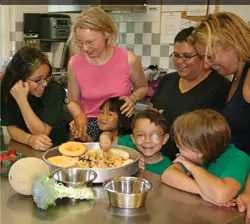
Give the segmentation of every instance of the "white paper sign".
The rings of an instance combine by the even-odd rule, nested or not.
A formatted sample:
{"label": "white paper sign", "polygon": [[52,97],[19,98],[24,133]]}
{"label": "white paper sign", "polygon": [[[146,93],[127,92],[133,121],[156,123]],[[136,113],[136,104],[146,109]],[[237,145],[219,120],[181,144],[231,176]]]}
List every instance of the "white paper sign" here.
{"label": "white paper sign", "polygon": [[196,25],[196,22],[194,21],[189,20],[185,19],[181,19],[181,30],[185,28],[188,28],[192,26],[193,27],[197,26]]}
{"label": "white paper sign", "polygon": [[187,5],[187,16],[205,16],[207,11],[207,5]]}
{"label": "white paper sign", "polygon": [[164,12],[166,13],[162,13],[161,30],[161,43],[174,43],[174,39],[177,33],[180,31],[181,27],[181,12]]}

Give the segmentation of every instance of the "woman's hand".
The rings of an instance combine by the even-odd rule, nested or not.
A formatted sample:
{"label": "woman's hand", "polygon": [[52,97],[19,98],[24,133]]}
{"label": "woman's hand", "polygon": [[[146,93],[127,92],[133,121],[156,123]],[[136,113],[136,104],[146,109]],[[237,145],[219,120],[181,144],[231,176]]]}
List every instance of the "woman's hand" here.
{"label": "woman's hand", "polygon": [[122,96],[118,99],[120,100],[124,100],[126,102],[121,106],[120,110],[122,111],[121,114],[126,114],[127,117],[131,117],[133,115],[135,106],[135,102],[130,98],[132,97],[126,96]]}
{"label": "woman's hand", "polygon": [[10,92],[12,96],[13,96],[16,101],[19,101],[21,99],[25,99],[26,97],[26,100],[29,92],[29,86],[27,82],[22,82],[24,81],[20,80],[11,88]]}
{"label": "woman's hand", "polygon": [[85,113],[80,113],[75,117],[74,122],[76,131],[76,135],[79,137],[85,136],[87,131],[88,121],[86,116]]}
{"label": "woman's hand", "polygon": [[50,138],[48,136],[44,135],[31,135],[28,142],[29,142],[29,144],[32,148],[36,150],[45,151],[50,148],[52,147],[52,142]]}
{"label": "woman's hand", "polygon": [[112,142],[112,140],[108,134],[104,133],[102,133],[99,138],[100,143],[99,144],[101,149],[103,149],[105,151],[109,150],[111,146]]}
{"label": "woman's hand", "polygon": [[69,125],[70,125],[70,129],[71,135],[74,139],[79,139],[83,141],[84,142],[93,142],[93,139],[89,136],[87,134],[87,126],[85,124],[86,122],[80,118],[78,121],[78,125],[77,123],[78,129],[76,128],[76,124],[75,120],[71,121]]}
{"label": "woman's hand", "polygon": [[143,157],[140,157],[139,162],[139,169],[144,170],[145,170],[145,163]]}

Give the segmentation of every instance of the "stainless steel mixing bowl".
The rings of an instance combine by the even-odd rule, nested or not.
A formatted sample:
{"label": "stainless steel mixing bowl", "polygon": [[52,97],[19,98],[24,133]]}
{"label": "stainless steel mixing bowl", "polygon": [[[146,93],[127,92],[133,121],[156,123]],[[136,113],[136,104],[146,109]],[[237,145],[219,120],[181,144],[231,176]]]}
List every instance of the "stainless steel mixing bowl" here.
{"label": "stainless steel mixing bowl", "polygon": [[[140,153],[137,151],[131,148],[125,146],[117,145],[112,145],[112,149],[113,148],[121,149],[129,153],[130,159],[134,160],[133,161],[133,162],[123,166],[115,168],[98,168],[100,169],[94,168],[89,168],[97,173],[97,177],[98,178],[94,179],[93,183],[102,183],[106,180],[112,177],[121,176],[129,176],[133,175],[138,171],[139,167],[139,163]],[[52,171],[59,168],[63,168],[52,164],[47,160],[49,157],[61,155],[58,149],[58,147],[54,147],[45,152],[43,156],[44,161],[47,163]],[[87,150],[98,149],[100,148],[99,143],[100,142],[94,142],[90,143],[83,143],[87,146]]]}
{"label": "stainless steel mixing bowl", "polygon": [[53,177],[59,182],[63,183],[64,185],[73,187],[84,186],[91,187],[94,180],[97,176],[97,173],[94,171],[89,169],[81,168],[62,168],[64,169],[59,169],[54,171],[51,176]]}
{"label": "stainless steel mixing bowl", "polygon": [[103,186],[107,191],[111,205],[121,208],[138,208],[143,206],[145,202],[147,195],[148,191],[152,188],[152,183],[145,179],[134,177],[114,177],[104,181]]}

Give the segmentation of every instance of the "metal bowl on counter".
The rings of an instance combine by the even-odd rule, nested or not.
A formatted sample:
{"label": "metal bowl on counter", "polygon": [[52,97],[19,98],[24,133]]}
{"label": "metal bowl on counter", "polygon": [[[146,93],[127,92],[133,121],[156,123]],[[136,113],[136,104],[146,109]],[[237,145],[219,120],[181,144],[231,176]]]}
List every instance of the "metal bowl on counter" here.
{"label": "metal bowl on counter", "polygon": [[108,180],[104,181],[103,185],[104,189],[106,189],[107,190],[110,202],[114,207],[125,208],[139,208],[143,206],[145,202],[147,196],[147,192],[152,188],[152,183],[147,180],[142,178],[132,177],[113,177]]}
{"label": "metal bowl on counter", "polygon": [[97,177],[97,173],[94,171],[89,169],[81,168],[64,168],[56,170],[51,174],[52,177],[56,179],[56,181],[60,182],[67,186],[74,187],[82,186],[91,187],[93,182],[96,178]]}
{"label": "metal bowl on counter", "polygon": [[[94,170],[97,174],[96,180],[95,178],[93,182],[94,183],[102,183],[106,180],[113,177],[120,176],[131,176],[135,174],[138,171],[139,167],[139,163],[140,153],[137,151],[131,148],[125,146],[117,145],[112,145],[112,148],[120,149],[125,151],[130,154],[129,155],[133,162],[127,164],[120,167],[112,168],[89,168],[90,170]],[[51,170],[53,171],[56,169],[61,168],[63,167],[56,166],[51,163],[47,160],[49,157],[61,155],[58,149],[58,147],[54,147],[45,152],[43,156],[44,161],[48,164]],[[93,142],[89,143],[83,143],[87,146],[87,150],[98,149],[100,148],[99,143],[100,142]]]}

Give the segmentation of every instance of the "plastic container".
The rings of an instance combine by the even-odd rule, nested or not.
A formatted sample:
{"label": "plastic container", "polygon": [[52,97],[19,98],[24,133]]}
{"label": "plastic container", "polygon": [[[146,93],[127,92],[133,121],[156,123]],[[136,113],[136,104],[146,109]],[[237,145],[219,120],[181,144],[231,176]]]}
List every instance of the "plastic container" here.
{"label": "plastic container", "polygon": [[[8,176],[9,171],[11,167],[15,162],[23,157],[23,154],[21,153],[17,153],[17,154],[16,158],[11,158],[6,160],[2,160],[0,161],[1,167],[1,176]],[[9,151],[0,151],[0,155],[1,155],[8,152]]]}

